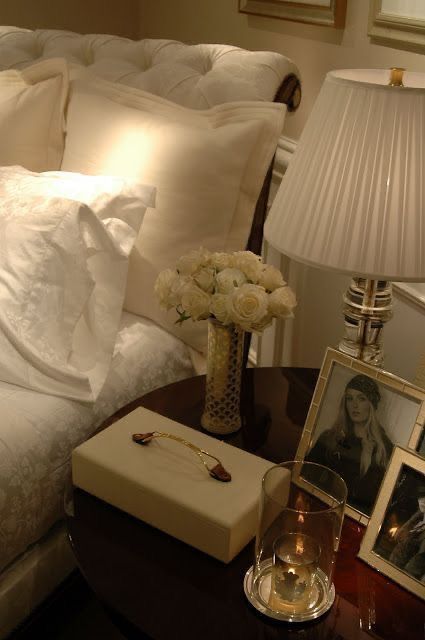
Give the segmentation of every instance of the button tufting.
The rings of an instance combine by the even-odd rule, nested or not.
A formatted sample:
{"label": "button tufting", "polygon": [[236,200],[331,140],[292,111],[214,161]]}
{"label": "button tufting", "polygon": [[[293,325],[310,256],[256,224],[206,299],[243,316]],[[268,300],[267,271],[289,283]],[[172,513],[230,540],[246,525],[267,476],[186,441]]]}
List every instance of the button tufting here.
{"label": "button tufting", "polygon": [[[250,52],[230,45],[214,44],[189,44],[163,39],[147,39],[135,41],[115,35],[99,34],[80,35],[72,32],[56,30],[39,30],[35,32],[11,29],[11,34],[18,48],[25,53],[25,58],[30,63],[40,58],[63,57],[70,61],[90,68],[101,77],[146,90],[192,108],[203,108],[241,98],[255,100],[273,100],[279,85],[279,79],[297,71],[293,64],[282,55],[271,52]],[[10,66],[7,56],[0,48],[0,67],[4,63]],[[8,27],[1,27],[2,36]]]}
{"label": "button tufting", "polygon": [[82,53],[83,58],[82,63],[86,66],[91,66],[94,62],[95,57],[93,48],[88,40],[86,44]]}
{"label": "button tufting", "polygon": [[34,38],[33,46],[31,48],[31,55],[33,59],[35,59],[43,57],[44,53],[44,48],[43,43]]}

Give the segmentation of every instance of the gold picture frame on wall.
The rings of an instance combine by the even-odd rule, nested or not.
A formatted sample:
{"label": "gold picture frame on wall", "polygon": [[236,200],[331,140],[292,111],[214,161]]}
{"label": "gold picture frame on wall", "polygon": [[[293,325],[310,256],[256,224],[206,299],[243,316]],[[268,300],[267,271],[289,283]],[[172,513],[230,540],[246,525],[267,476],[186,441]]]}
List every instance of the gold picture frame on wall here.
{"label": "gold picture frame on wall", "polygon": [[382,484],[374,510],[361,544],[358,557],[376,569],[419,597],[425,599],[425,559],[422,548],[425,543],[425,528],[423,523],[425,514],[425,459],[413,452],[397,446],[393,453],[387,473]]}
{"label": "gold picture frame on wall", "polygon": [[425,391],[392,374],[358,360],[334,349],[328,347],[321,369],[295,459],[323,465],[337,472],[347,484],[348,494],[345,513],[365,526],[368,522],[393,450],[396,445],[418,450],[425,425]]}
{"label": "gold picture frame on wall", "polygon": [[379,44],[421,53],[425,52],[425,3],[421,0],[405,0],[401,3],[394,0],[370,0],[368,34],[373,42]]}
{"label": "gold picture frame on wall", "polygon": [[346,8],[347,0],[306,0],[299,2],[296,0],[238,0],[239,4],[239,12],[254,15],[272,17],[293,21],[332,27],[340,29],[344,28],[345,22]]}

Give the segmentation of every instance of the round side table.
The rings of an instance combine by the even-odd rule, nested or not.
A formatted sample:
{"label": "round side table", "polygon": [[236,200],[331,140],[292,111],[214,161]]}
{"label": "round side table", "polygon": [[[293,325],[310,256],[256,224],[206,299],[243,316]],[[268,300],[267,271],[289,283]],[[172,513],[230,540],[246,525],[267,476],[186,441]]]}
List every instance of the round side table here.
{"label": "round side table", "polygon": [[[333,608],[318,621],[301,625],[276,622],[262,616],[247,602],[243,590],[244,574],[254,559],[254,541],[247,545],[232,562],[226,565],[78,489],[73,489],[72,513],[68,517],[68,531],[73,550],[82,573],[122,633],[128,638],[151,638],[155,640],[280,640],[286,638],[301,640],[357,640],[369,637],[392,640],[396,637],[423,640],[424,604],[356,558],[364,528],[346,517],[334,577],[337,594]],[[237,433],[224,438],[227,442],[277,462],[292,459],[295,454],[318,374],[316,370],[288,368],[259,368],[245,370],[242,387],[242,404],[243,428]],[[109,420],[109,425],[139,405],[199,430],[206,378],[200,376],[181,381],[153,391],[122,409]]]}

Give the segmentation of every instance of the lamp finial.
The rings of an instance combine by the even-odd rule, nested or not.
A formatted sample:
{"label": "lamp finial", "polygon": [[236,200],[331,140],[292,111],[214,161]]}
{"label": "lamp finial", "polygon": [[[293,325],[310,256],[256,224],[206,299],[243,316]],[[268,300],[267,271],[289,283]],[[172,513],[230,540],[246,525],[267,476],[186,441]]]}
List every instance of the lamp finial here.
{"label": "lamp finial", "polygon": [[389,86],[404,86],[403,83],[403,76],[405,69],[403,68],[394,67],[390,69],[391,73],[390,77]]}

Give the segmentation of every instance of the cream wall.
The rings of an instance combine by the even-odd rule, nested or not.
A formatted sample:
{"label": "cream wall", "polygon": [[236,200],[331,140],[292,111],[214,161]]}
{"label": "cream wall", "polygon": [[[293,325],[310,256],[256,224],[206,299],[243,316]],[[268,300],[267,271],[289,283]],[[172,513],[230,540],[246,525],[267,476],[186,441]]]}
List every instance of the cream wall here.
{"label": "cream wall", "polygon": [[240,14],[237,10],[238,0],[141,0],[144,15],[141,27],[142,37],[162,37],[194,42],[223,42],[255,50],[268,49],[277,51],[293,59],[300,69],[303,82],[303,100],[298,113],[288,118],[284,131],[287,136],[298,139],[327,70],[339,68],[403,66],[412,70],[425,70],[425,56],[369,43],[367,32],[369,0],[348,0],[346,28],[341,31],[330,28]]}
{"label": "cream wall", "polygon": [[72,30],[83,33],[113,33],[129,37],[137,37],[139,32],[141,9],[140,0],[126,0],[122,3],[100,0],[0,0],[0,24],[17,26],[29,28],[54,28]]}

